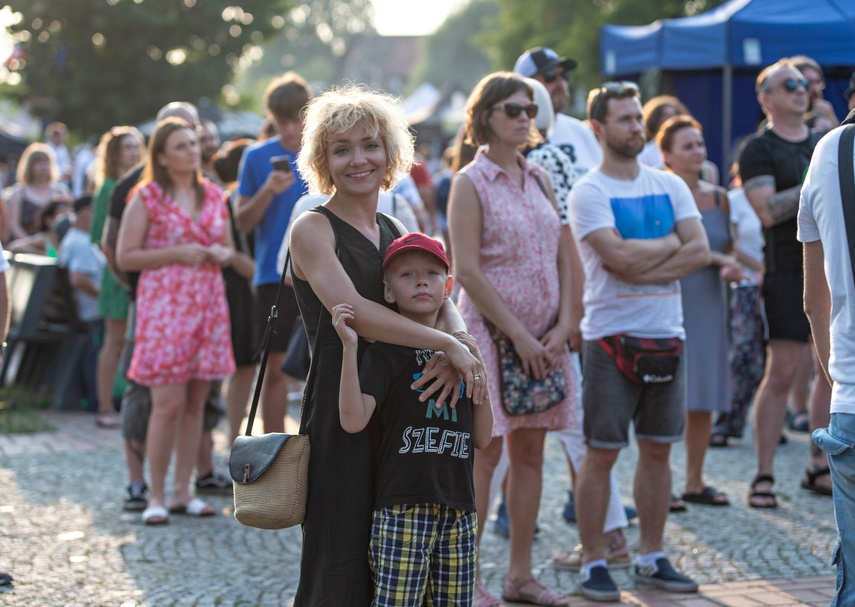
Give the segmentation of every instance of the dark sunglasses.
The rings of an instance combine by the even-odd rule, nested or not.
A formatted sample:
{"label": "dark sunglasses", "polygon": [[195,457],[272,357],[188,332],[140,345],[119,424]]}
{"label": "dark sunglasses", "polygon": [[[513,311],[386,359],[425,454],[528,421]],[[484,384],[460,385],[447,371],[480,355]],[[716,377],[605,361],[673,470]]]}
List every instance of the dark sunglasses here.
{"label": "dark sunglasses", "polygon": [[566,80],[566,75],[561,72],[550,71],[541,73],[542,78],[546,84],[551,84],[557,80],[557,79],[561,78]]}
{"label": "dark sunglasses", "polygon": [[786,92],[791,93],[796,91],[800,87],[807,91],[810,85],[809,81],[805,79],[800,79],[790,78],[781,83],[780,85]]}
{"label": "dark sunglasses", "polygon": [[508,118],[518,118],[524,111],[529,118],[535,118],[538,112],[538,108],[537,104],[522,105],[517,103],[505,103],[494,106],[493,109],[502,109]]}

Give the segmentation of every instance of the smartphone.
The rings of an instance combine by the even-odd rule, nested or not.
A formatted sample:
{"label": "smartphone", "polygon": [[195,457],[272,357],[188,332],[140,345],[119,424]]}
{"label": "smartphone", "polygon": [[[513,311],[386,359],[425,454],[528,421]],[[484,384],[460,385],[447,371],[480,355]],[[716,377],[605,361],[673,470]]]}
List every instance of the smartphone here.
{"label": "smartphone", "polygon": [[276,156],[269,159],[274,169],[275,170],[289,172],[292,170],[289,158],[288,156]]}

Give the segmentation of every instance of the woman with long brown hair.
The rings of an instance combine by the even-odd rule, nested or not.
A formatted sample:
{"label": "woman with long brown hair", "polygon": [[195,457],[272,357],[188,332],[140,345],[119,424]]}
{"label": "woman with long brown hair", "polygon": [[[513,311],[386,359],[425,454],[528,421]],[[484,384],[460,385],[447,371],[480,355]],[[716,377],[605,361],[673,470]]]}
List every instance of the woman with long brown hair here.
{"label": "woman with long brown hair", "polygon": [[[211,380],[224,378],[234,371],[228,310],[220,268],[232,264],[234,253],[227,212],[218,188],[201,177],[199,146],[195,131],[184,121],[170,117],[159,124],[151,137],[146,168],[122,219],[117,246],[117,262],[121,270],[141,272],[137,292],[135,346],[128,377],[151,390],[152,408],[145,445],[150,467],[151,485],[148,506],[141,517],[146,524],[165,524],[170,513],[203,516],[214,515],[214,509],[192,495],[188,483],[199,448],[203,425],[202,415]],[[176,453],[175,478],[172,501],[168,511],[165,506],[165,477],[173,449]]]}
{"label": "woman with long brown hair", "polygon": [[[104,342],[99,353],[97,372],[97,386],[99,411],[95,421],[98,426],[111,428],[120,426],[120,422],[113,408],[113,397],[116,372],[124,341],[128,310],[128,295],[126,287],[119,282],[107,266],[104,271],[98,299],[99,311],[104,321]],[[139,162],[144,145],[143,137],[136,128],[129,126],[113,127],[101,137],[98,151],[95,180],[96,193],[93,202],[91,234],[93,243],[100,244],[101,238],[111,194],[116,181]],[[111,250],[107,247],[104,254],[112,254]]]}

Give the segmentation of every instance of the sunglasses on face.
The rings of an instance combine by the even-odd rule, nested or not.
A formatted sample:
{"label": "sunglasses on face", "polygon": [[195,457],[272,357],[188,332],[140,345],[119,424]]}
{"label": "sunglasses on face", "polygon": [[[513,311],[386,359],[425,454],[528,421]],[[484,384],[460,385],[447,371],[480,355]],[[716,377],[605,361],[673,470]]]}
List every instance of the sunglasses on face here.
{"label": "sunglasses on face", "polygon": [[557,79],[561,78],[566,80],[565,74],[561,72],[549,71],[550,72],[545,72],[541,74],[545,83],[550,84],[554,83]]}
{"label": "sunglasses on face", "polygon": [[494,109],[502,109],[508,118],[518,118],[523,112],[530,118],[535,118],[538,112],[538,108],[537,104],[522,105],[517,103],[505,103],[494,106]]}
{"label": "sunglasses on face", "polygon": [[[809,82],[805,79],[799,79],[791,78],[782,82],[778,86],[788,93],[792,93],[796,91],[800,87],[806,91],[809,89]],[[771,87],[770,90],[774,90],[775,87]]]}

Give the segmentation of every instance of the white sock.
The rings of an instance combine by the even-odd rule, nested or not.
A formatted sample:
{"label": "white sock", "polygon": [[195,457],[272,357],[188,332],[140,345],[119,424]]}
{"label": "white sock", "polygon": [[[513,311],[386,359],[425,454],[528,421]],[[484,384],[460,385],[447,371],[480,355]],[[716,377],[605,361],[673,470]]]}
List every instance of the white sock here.
{"label": "white sock", "polygon": [[580,574],[583,581],[587,581],[590,577],[590,572],[593,567],[600,566],[607,568],[607,561],[604,559],[600,559],[585,563],[581,566],[580,570]]}
{"label": "white sock", "polygon": [[639,567],[652,566],[656,566],[656,561],[661,558],[666,558],[663,552],[659,551],[645,554],[639,554],[636,559],[636,563]]}

